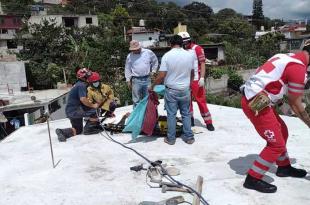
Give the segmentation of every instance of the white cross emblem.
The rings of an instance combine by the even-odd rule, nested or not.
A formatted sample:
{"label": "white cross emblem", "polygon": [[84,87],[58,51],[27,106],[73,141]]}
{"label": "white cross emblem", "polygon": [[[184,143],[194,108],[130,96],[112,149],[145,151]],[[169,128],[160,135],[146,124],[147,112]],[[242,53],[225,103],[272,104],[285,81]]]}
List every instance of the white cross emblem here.
{"label": "white cross emblem", "polygon": [[264,134],[267,138],[268,141],[275,142],[276,141],[274,137],[275,136],[273,131],[269,130],[265,130],[264,133]]}

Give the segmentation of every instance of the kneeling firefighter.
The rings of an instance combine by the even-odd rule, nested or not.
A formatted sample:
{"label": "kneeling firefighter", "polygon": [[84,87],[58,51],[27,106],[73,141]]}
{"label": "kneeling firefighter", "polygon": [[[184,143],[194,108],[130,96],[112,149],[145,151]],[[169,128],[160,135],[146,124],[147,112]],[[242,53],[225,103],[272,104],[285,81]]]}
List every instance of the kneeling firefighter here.
{"label": "kneeling firefighter", "polygon": [[[77,77],[77,81],[73,87],[70,91],[68,95],[68,99],[67,104],[65,109],[66,115],[70,120],[72,127],[63,129],[56,129],[56,133],[60,142],[65,142],[69,138],[73,136],[78,135],[82,133],[86,135],[89,134],[95,134],[101,132],[102,130],[99,123],[99,120],[96,114],[96,110],[100,105],[97,103],[90,103],[87,97],[87,84],[88,86],[87,79],[91,76],[92,72],[87,68],[83,68],[78,70],[76,75]],[[88,119],[83,129],[83,117],[87,117]]]}
{"label": "kneeling firefighter", "polygon": [[117,106],[117,98],[114,97],[114,93],[110,86],[102,83],[100,82],[101,78],[98,72],[93,72],[91,76],[88,78],[89,86],[87,89],[87,97],[90,103],[97,103],[100,105],[101,111],[105,113],[104,117],[112,117],[114,116],[113,112],[114,112]]}

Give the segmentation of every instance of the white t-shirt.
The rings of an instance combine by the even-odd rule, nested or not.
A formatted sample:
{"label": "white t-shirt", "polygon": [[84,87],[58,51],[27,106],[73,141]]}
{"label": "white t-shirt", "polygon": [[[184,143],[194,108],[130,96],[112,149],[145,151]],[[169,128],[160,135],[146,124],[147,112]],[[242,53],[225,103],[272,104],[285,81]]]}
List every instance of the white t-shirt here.
{"label": "white t-shirt", "polygon": [[183,90],[188,89],[190,88],[190,84],[191,72],[194,68],[195,60],[196,59],[194,53],[190,51],[187,51],[182,48],[172,48],[170,51],[165,54],[162,58],[161,65],[159,71],[162,71],[167,72],[164,82],[165,85],[169,88],[179,90]]}

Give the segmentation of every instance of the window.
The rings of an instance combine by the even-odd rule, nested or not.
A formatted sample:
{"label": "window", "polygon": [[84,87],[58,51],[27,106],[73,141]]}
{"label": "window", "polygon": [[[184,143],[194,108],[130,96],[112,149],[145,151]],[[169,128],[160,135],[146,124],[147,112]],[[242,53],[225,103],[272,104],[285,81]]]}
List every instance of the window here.
{"label": "window", "polygon": [[1,34],[8,34],[8,30],[6,29],[1,29]]}
{"label": "window", "polygon": [[67,27],[73,27],[77,26],[77,20],[76,22],[75,18],[65,17],[63,19],[64,26]]}
{"label": "window", "polygon": [[87,19],[86,17],[86,24],[92,24],[92,18],[88,17]]}
{"label": "window", "polygon": [[9,41],[8,39],[7,44],[8,49],[17,49],[17,45],[16,41],[10,40]]}

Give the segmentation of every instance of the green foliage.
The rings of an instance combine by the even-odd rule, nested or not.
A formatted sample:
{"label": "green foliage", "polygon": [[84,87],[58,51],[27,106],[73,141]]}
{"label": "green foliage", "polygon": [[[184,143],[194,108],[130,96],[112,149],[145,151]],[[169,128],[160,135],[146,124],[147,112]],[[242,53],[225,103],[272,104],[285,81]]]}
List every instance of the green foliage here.
{"label": "green foliage", "polygon": [[129,14],[127,10],[121,6],[118,5],[111,13],[112,19],[113,19],[114,31],[116,33],[123,33],[123,28],[124,26],[128,28],[130,28],[132,26],[132,22],[130,18],[129,19]]}
{"label": "green foliage", "polygon": [[222,34],[227,34],[230,36],[236,38],[234,39],[246,38],[250,38],[254,33],[253,27],[246,21],[240,18],[232,17],[234,18],[231,18],[221,21],[218,22],[218,32]]}
{"label": "green foliage", "polygon": [[218,11],[218,12],[215,16],[219,19],[223,20],[231,18],[241,17],[241,15],[239,14],[234,10],[230,8],[225,8],[223,9]]}
{"label": "green foliage", "polygon": [[207,93],[206,97],[207,101],[209,104],[213,104],[232,107],[239,108],[241,108],[241,95],[239,94],[234,95],[225,97],[225,95],[221,94],[213,94]]}
{"label": "green foliage", "polygon": [[243,80],[242,76],[241,76],[235,72],[231,72],[229,73],[228,86],[227,84],[228,88],[229,88],[235,91],[239,91],[240,86],[243,84],[244,84],[244,80]]}
{"label": "green foliage", "polygon": [[[24,45],[24,49],[17,55],[21,59],[29,62],[28,68],[29,68],[32,74],[33,79],[29,79],[33,82],[32,83],[37,89],[52,88],[56,85],[52,76],[47,72],[46,72],[50,64],[53,63],[57,67],[63,67],[63,65],[66,65],[67,59],[66,54],[71,50],[68,46],[69,40],[64,32],[63,28],[57,26],[55,22],[44,21],[43,26],[36,24],[31,25],[29,28],[25,26],[25,30],[18,37],[19,41]],[[31,37],[26,39],[21,37],[24,32],[27,33],[29,29],[31,32]]]}
{"label": "green foliage", "polygon": [[252,69],[256,68],[262,64],[266,59],[266,57],[259,55],[259,51],[252,45],[250,41],[243,40],[243,41],[236,45],[234,45],[228,42],[225,42],[225,49],[226,63],[230,65],[240,65],[242,68],[247,69]]}
{"label": "green foliage", "polygon": [[213,13],[213,9],[205,4],[201,2],[197,2],[195,1],[183,7],[184,10],[183,10],[186,15],[196,18],[206,18],[206,19],[210,18]]}
{"label": "green foliage", "polygon": [[269,33],[260,37],[256,42],[256,47],[259,53],[259,56],[262,56],[267,59],[269,58],[280,51],[280,43],[283,39],[284,41],[284,36],[282,34],[278,33]]}
{"label": "green foliage", "polygon": [[28,15],[30,14],[30,9],[29,5],[33,4],[35,2],[32,0],[1,0],[2,6],[5,13],[13,14],[17,14]]}
{"label": "green foliage", "polygon": [[227,68],[228,67],[213,67],[215,68],[211,68],[210,71],[210,76],[214,78],[215,79],[220,79],[223,75],[228,73]]}
{"label": "green foliage", "polygon": [[264,19],[263,10],[263,5],[262,0],[253,0],[253,5],[252,18],[253,18],[252,20],[254,24],[255,24],[257,29],[260,29],[260,27],[262,24]]}

